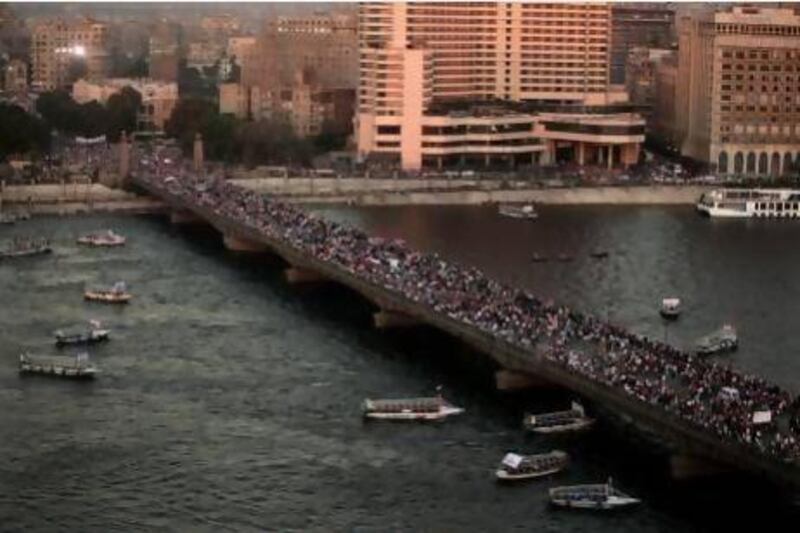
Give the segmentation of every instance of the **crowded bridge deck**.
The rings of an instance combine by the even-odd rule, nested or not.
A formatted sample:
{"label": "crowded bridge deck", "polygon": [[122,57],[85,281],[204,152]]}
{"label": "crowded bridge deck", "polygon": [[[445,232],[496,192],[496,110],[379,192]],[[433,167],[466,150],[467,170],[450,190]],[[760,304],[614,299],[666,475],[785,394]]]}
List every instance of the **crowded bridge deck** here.
{"label": "crowded bridge deck", "polygon": [[776,385],[630,332],[589,315],[543,301],[529,293],[492,280],[476,268],[456,264],[437,255],[417,252],[399,240],[371,238],[361,231],[302,211],[292,205],[268,199],[213,175],[203,176],[187,171],[174,160],[167,166],[155,156],[141,159],[131,181],[166,202],[175,210],[201,219],[218,229],[227,239],[249,244],[249,249],[269,251],[282,257],[295,269],[350,287],[385,311],[434,326],[490,355],[501,367],[538,378],[568,389],[659,437],[679,456],[742,469],[796,489],[800,484],[800,447],[796,398]]}

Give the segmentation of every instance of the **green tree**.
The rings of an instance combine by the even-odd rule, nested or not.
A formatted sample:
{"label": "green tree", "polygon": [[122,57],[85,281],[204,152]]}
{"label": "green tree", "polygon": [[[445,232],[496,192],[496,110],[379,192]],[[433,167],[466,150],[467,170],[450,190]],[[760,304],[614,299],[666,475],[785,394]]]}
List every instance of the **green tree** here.
{"label": "green tree", "polygon": [[43,152],[49,150],[50,140],[50,130],[44,121],[26,112],[18,106],[0,103],[0,160],[6,159],[8,155],[18,153]]}
{"label": "green tree", "polygon": [[110,142],[116,142],[119,138],[122,131],[132,132],[137,130],[137,115],[141,106],[142,98],[140,93],[131,87],[127,86],[109,98],[106,105],[107,119],[105,130],[107,138]]}
{"label": "green tree", "polygon": [[206,100],[198,98],[188,98],[179,100],[165,126],[165,131],[168,136],[176,138],[179,142],[185,152],[191,151],[193,141],[196,133],[201,133],[205,125],[208,124],[212,117],[218,114],[214,104]]}

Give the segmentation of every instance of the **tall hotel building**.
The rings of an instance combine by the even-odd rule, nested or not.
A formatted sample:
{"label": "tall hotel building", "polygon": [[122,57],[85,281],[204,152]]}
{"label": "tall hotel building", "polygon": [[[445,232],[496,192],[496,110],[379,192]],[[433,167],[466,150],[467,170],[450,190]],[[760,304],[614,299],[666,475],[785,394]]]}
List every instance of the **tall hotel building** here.
{"label": "tall hotel building", "polygon": [[800,9],[784,9],[753,7],[734,7],[728,10],[694,13],[679,20],[679,50],[675,97],[676,134],[683,155],[705,162],[721,174],[761,176],[789,174],[800,167]]}
{"label": "tall hotel building", "polygon": [[109,24],[88,19],[75,21],[55,20],[38,24],[33,28],[31,45],[32,67],[32,85],[37,90],[51,90],[61,88],[70,84],[71,67],[76,63],[85,64],[87,78],[95,80],[103,79],[107,75],[109,66],[108,37]]}
{"label": "tall hotel building", "polygon": [[644,121],[638,114],[631,113],[624,88],[609,83],[611,23],[611,11],[609,5],[472,2],[394,3],[362,3],[359,8],[359,31],[360,73],[356,127],[358,148],[360,156],[399,162],[405,170],[466,164],[515,166],[569,162],[617,167],[637,163],[640,145],[644,140]]}

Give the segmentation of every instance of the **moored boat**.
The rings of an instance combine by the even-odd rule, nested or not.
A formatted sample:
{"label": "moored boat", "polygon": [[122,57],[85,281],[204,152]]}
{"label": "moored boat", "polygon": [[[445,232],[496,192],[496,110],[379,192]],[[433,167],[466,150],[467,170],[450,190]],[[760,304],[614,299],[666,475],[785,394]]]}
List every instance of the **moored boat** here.
{"label": "moored boat", "polygon": [[514,453],[507,453],[504,457],[496,471],[496,476],[498,480],[506,481],[523,480],[544,477],[558,472],[562,470],[567,466],[569,459],[567,453],[559,450],[555,450],[548,453],[532,455],[521,455]]}
{"label": "moored boat", "polygon": [[548,413],[530,415],[526,415],[523,422],[524,427],[530,431],[538,433],[557,433],[577,431],[586,429],[594,423],[594,419],[587,417],[584,410],[583,405],[573,401],[571,409],[567,410]]}
{"label": "moored boat", "polygon": [[590,257],[597,259],[601,259],[608,258],[609,256],[609,252],[604,250],[595,250],[590,253]]}
{"label": "moored boat", "polygon": [[697,340],[696,345],[696,352],[700,355],[709,355],[721,352],[737,350],[738,346],[738,337],[735,329],[732,325],[726,324],[719,329]]}
{"label": "moored boat", "polygon": [[380,399],[376,400],[366,399],[362,404],[364,418],[390,420],[440,420],[450,416],[463,413],[465,409],[453,406],[440,395],[433,397],[402,399]]}
{"label": "moored boat", "polygon": [[539,217],[533,205],[531,204],[522,205],[522,206],[510,204],[503,204],[498,207],[498,212],[500,215],[512,218],[525,219],[535,219]]}
{"label": "moored boat", "polygon": [[542,255],[538,253],[534,253],[531,259],[533,263],[534,262],[544,262],[548,261],[548,257]]}
{"label": "moored boat", "polygon": [[569,508],[595,510],[611,510],[639,504],[640,500],[624,493],[613,486],[610,478],[606,484],[589,484],[557,487],[549,489],[549,495],[551,503],[556,506]]}
{"label": "moored boat", "polygon": [[97,373],[96,367],[89,362],[88,354],[84,352],[74,356],[48,356],[27,354],[27,353],[20,354],[19,361],[19,372],[22,374],[40,374],[79,379],[93,379]]}
{"label": "moored boat", "polygon": [[795,219],[800,218],[800,190],[788,189],[751,189],[723,188],[712,190],[703,194],[699,199],[696,207],[700,213],[711,217],[732,218],[788,218]]}
{"label": "moored boat", "polygon": [[108,340],[110,331],[102,328],[100,322],[91,320],[88,328],[68,330],[59,330],[54,333],[56,346],[61,347],[70,345],[93,344]]}
{"label": "moored boat", "polygon": [[53,252],[48,240],[43,238],[37,239],[23,239],[15,238],[10,246],[0,252],[0,258],[12,258],[46,254]]}
{"label": "moored boat", "polygon": [[125,237],[115,233],[114,231],[109,229],[105,232],[94,233],[82,236],[77,239],[77,243],[95,247],[108,247],[123,246],[126,241]]}
{"label": "moored boat", "polygon": [[97,289],[85,291],[84,296],[85,300],[107,303],[128,303],[133,296],[127,292],[125,282],[119,281],[113,285],[110,289]]}
{"label": "moored boat", "polygon": [[673,320],[678,318],[680,314],[681,310],[681,302],[679,298],[664,298],[661,305],[660,312],[661,316],[667,319]]}

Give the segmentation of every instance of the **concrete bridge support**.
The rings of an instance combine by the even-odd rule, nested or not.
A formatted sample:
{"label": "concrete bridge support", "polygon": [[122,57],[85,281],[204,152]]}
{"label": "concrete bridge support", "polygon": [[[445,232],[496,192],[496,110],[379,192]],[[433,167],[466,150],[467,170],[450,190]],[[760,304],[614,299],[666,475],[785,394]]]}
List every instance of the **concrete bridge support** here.
{"label": "concrete bridge support", "polygon": [[717,475],[731,471],[731,469],[725,466],[703,458],[691,455],[678,453],[670,455],[670,472],[673,479],[680,480],[686,480]]}
{"label": "concrete bridge support", "polygon": [[237,252],[260,253],[269,251],[268,247],[261,243],[256,242],[231,234],[225,233],[223,236],[223,242],[226,248],[229,250]]}
{"label": "concrete bridge support", "polygon": [[291,266],[284,271],[286,281],[291,284],[323,283],[327,281],[327,279],[316,271],[301,267]]}
{"label": "concrete bridge support", "polygon": [[557,386],[552,383],[532,375],[513,371],[511,370],[503,369],[495,372],[495,380],[496,388],[501,391],[508,392],[531,389],[554,388]]}
{"label": "concrete bridge support", "polygon": [[419,326],[420,322],[414,318],[403,313],[390,310],[382,309],[373,314],[373,324],[376,329],[405,328]]}
{"label": "concrete bridge support", "polygon": [[193,213],[189,211],[183,210],[172,210],[170,213],[170,219],[171,223],[176,224],[206,224],[205,220],[204,220]]}

